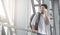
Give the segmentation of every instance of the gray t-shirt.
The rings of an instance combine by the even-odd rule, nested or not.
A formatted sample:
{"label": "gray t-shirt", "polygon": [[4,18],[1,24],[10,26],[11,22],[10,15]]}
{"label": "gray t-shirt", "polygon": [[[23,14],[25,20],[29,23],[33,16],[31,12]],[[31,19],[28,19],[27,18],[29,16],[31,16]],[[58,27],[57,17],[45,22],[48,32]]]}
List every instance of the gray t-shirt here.
{"label": "gray t-shirt", "polygon": [[[40,15],[40,19],[38,27],[38,33],[45,34],[46,34],[45,26],[46,28],[45,20],[45,16],[46,15],[42,14]],[[35,25],[36,20],[38,16],[38,14],[36,14],[33,19],[31,25]]]}

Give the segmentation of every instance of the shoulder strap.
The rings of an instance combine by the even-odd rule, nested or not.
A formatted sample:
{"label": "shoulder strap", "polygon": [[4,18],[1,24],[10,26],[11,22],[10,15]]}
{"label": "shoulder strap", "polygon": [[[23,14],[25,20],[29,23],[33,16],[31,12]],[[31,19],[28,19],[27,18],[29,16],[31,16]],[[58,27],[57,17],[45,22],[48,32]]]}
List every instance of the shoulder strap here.
{"label": "shoulder strap", "polygon": [[36,22],[39,23],[40,19],[40,17],[41,13],[39,11],[38,13],[37,17],[38,15]]}
{"label": "shoulder strap", "polygon": [[38,18],[37,19],[39,24],[40,18],[41,13],[38,13]]}

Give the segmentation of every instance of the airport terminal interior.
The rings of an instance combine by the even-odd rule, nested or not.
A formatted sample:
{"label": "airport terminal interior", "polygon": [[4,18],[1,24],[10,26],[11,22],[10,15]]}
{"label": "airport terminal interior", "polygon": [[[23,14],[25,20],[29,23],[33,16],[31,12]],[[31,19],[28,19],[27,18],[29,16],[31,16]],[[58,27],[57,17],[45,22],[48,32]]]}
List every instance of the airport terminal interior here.
{"label": "airport terminal interior", "polygon": [[0,35],[37,35],[37,34],[32,32],[30,26],[30,19],[33,13],[34,14],[38,12],[39,12],[39,6],[42,4],[47,4],[48,8],[48,15],[50,20],[49,24],[50,23],[47,27],[48,33],[47,31],[47,35],[60,35],[60,0],[0,0]]}

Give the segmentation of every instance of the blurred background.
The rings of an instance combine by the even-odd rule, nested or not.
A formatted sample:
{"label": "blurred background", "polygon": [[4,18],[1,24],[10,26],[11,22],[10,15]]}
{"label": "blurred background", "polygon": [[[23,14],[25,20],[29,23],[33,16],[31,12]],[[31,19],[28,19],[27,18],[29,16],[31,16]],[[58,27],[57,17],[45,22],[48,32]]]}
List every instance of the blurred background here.
{"label": "blurred background", "polygon": [[36,33],[33,33],[30,28],[30,19],[33,13],[34,14],[38,12],[39,12],[39,6],[42,4],[47,4],[48,6],[48,14],[50,18],[49,17],[50,21],[50,26],[49,24],[47,28],[48,32],[47,35],[60,35],[60,0],[0,0],[0,35],[36,35]]}

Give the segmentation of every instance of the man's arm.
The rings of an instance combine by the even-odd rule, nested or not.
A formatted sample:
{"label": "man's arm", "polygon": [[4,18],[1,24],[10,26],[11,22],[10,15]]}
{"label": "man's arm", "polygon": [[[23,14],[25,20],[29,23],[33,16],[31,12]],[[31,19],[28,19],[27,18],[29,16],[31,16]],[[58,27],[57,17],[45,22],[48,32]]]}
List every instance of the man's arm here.
{"label": "man's arm", "polygon": [[38,33],[38,30],[35,30],[35,25],[32,25],[32,32],[37,33]]}
{"label": "man's arm", "polygon": [[37,14],[36,13],[33,19],[31,24],[32,26],[32,32],[37,33],[39,31],[35,30],[35,23],[37,18]]}
{"label": "man's arm", "polygon": [[49,26],[49,17],[47,11],[47,9],[45,13],[45,18],[46,30],[46,34],[48,34],[48,30],[47,29]]}
{"label": "man's arm", "polygon": [[47,15],[47,13],[45,16],[46,20],[46,24],[49,24],[49,19]]}
{"label": "man's arm", "polygon": [[47,13],[47,9],[45,12],[46,24],[49,24],[49,18]]}

